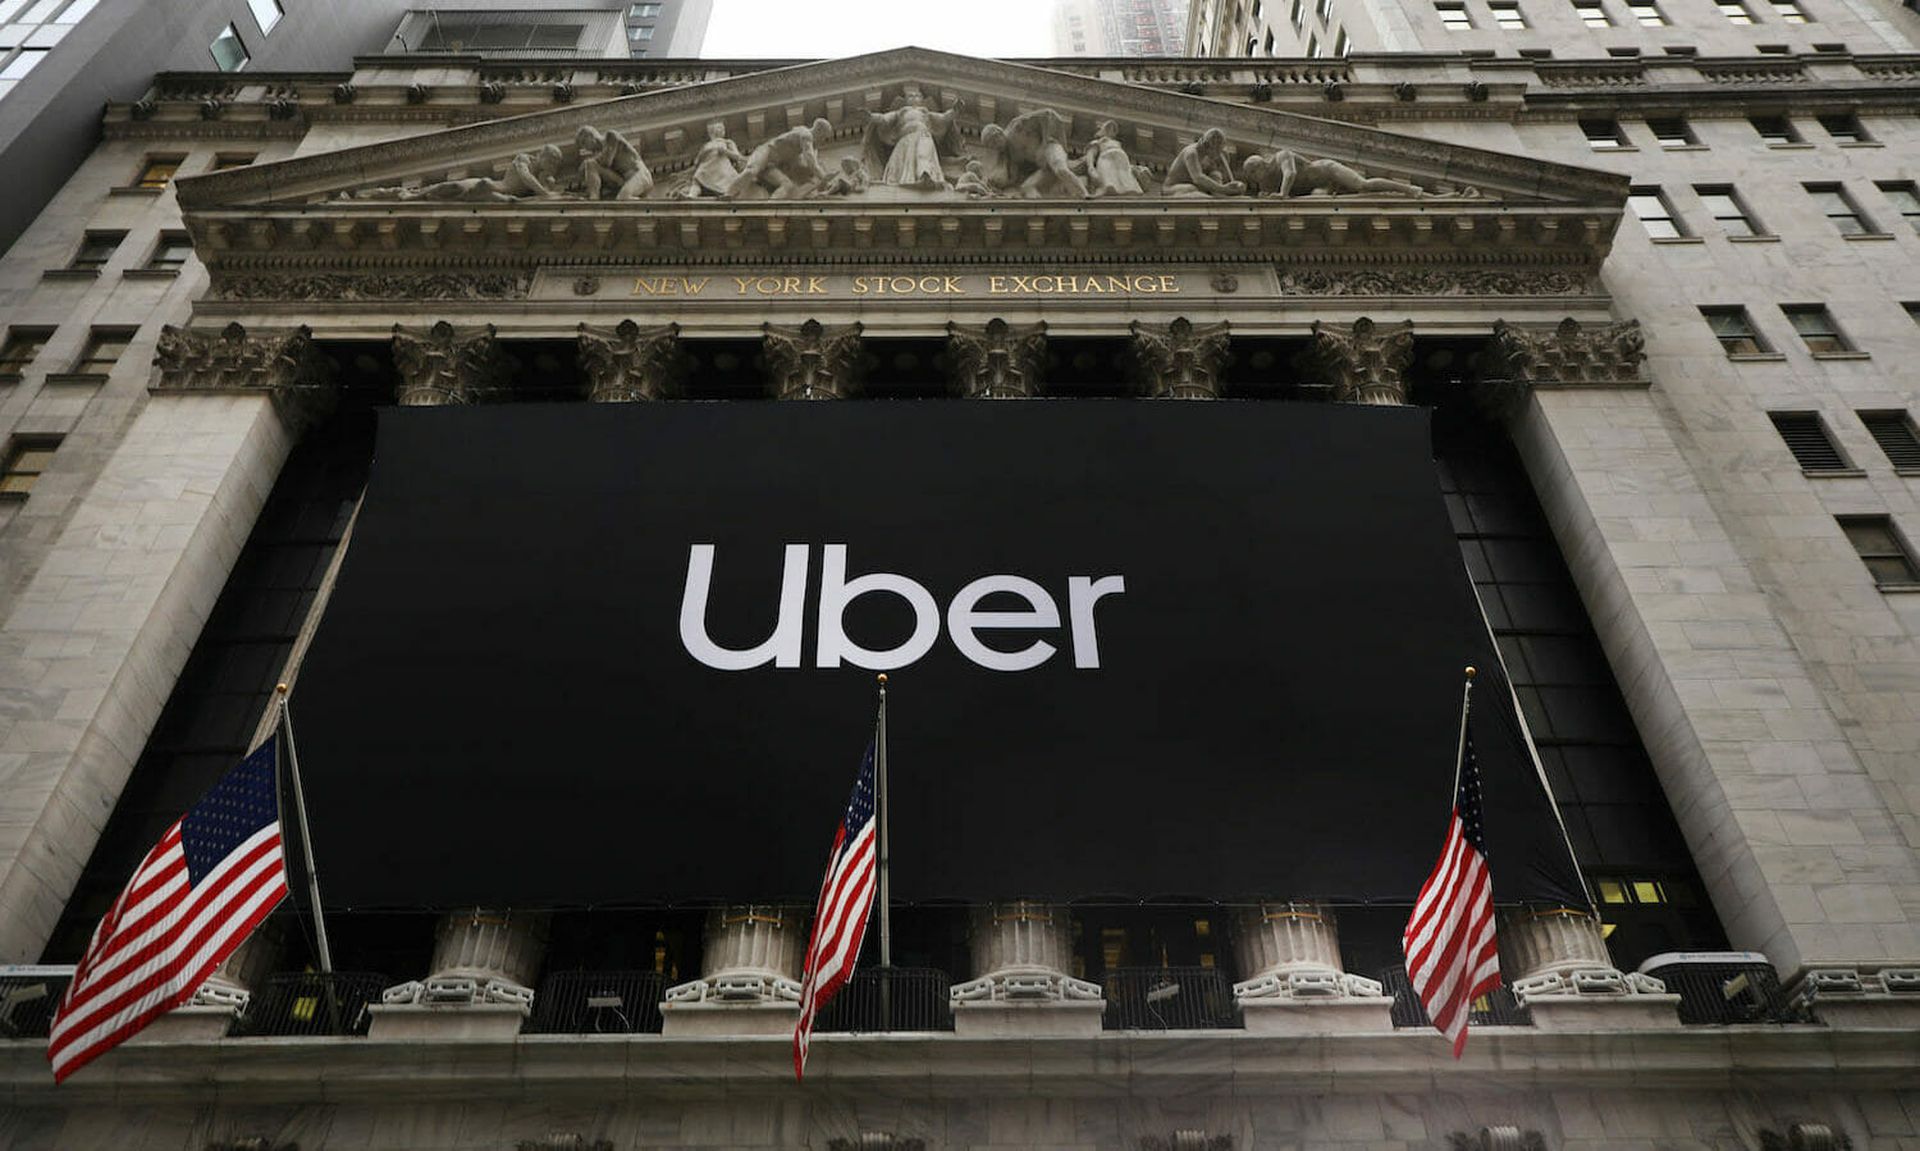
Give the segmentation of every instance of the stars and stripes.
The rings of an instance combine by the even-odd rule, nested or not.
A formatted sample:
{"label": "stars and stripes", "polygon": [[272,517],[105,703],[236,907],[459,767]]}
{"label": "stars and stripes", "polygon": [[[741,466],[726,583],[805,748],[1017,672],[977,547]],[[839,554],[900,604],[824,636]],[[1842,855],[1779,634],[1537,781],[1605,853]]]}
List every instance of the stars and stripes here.
{"label": "stars and stripes", "polygon": [[1450,1041],[1456,1059],[1464,1049],[1471,1003],[1501,986],[1490,877],[1485,850],[1481,788],[1470,731],[1464,733],[1455,804],[1440,859],[1422,888],[1403,937],[1409,979],[1435,1027]]}
{"label": "stars and stripes", "polygon": [[288,893],[276,792],[280,736],[276,733],[227,774],[152,847],[95,931],[51,1025],[48,1055],[57,1082],[143,1029],[153,1018],[184,1004]]}
{"label": "stars and stripes", "polygon": [[836,830],[805,959],[800,1010],[793,1041],[793,1061],[797,1081],[803,1077],[812,1028],[817,1013],[848,980],[863,942],[874,898],[877,872],[875,766],[877,745],[870,743],[863,757],[843,820]]}

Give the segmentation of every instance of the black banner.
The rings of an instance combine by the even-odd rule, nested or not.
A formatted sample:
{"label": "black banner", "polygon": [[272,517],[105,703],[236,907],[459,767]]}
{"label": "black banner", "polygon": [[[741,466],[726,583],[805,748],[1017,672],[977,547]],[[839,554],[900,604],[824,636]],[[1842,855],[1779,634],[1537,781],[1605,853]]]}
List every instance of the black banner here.
{"label": "black banner", "polygon": [[292,704],[328,902],[352,907],[549,906],[811,899],[874,718],[874,671],[888,670],[894,892],[897,899],[1259,897],[1410,902],[1439,850],[1448,816],[1463,664],[1482,668],[1474,713],[1497,898],[1581,902],[1574,869],[1523,742],[1438,492],[1422,410],[1270,402],[875,402],[518,405],[386,411],[364,510]]}

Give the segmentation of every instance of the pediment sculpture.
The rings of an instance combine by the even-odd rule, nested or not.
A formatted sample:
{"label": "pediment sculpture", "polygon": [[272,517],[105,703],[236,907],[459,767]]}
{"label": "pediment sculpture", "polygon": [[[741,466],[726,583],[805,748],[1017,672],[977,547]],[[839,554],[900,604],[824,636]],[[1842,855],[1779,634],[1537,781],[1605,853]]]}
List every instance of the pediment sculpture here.
{"label": "pediment sculpture", "polygon": [[931,191],[951,188],[942,161],[960,156],[962,138],[957,118],[958,106],[942,112],[933,111],[918,88],[910,85],[892,110],[885,113],[869,113],[863,140],[864,162],[874,181],[894,186],[918,188]]}

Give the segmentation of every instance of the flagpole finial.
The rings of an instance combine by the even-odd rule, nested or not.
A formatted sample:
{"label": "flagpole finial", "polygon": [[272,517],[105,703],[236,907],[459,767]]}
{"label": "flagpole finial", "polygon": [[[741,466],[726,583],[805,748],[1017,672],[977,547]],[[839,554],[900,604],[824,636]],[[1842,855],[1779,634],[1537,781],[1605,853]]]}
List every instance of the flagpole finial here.
{"label": "flagpole finial", "polygon": [[1470,665],[1464,669],[1464,673],[1467,680],[1471,681],[1477,676],[1477,669]]}
{"label": "flagpole finial", "polygon": [[884,687],[888,681],[888,677],[885,672],[877,674],[877,682]]}
{"label": "flagpole finial", "polygon": [[276,694],[285,697],[289,691],[289,685],[285,682],[281,682],[276,685]]}

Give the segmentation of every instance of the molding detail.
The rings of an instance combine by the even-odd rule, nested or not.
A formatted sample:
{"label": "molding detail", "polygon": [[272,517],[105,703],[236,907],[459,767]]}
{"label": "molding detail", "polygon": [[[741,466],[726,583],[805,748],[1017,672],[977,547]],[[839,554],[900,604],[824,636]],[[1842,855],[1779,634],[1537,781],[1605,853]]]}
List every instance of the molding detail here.
{"label": "molding detail", "polygon": [[949,321],[947,349],[951,381],[957,394],[973,399],[1030,398],[1041,394],[1047,324],[1043,321],[1015,326],[1000,318],[995,318],[982,325],[963,325]]}
{"label": "molding detail", "polygon": [[1157,398],[1214,399],[1220,395],[1218,372],[1223,367],[1229,342],[1229,325],[1226,320],[1198,327],[1183,316],[1163,325],[1135,321],[1130,324],[1132,352],[1147,394]]}
{"label": "molding detail", "polygon": [[236,321],[218,332],[163,326],[154,356],[161,373],[155,392],[262,390],[270,392],[277,411],[295,435],[330,412],[337,397],[331,360],[314,345],[308,327],[251,334]]}
{"label": "molding detail", "polygon": [[1447,1137],[1449,1151],[1548,1151],[1543,1134],[1535,1130],[1522,1131],[1518,1126],[1485,1126],[1474,1132],[1452,1132]]}
{"label": "molding detail", "polygon": [[1502,916],[1499,937],[1502,953],[1501,961],[1517,1003],[1524,1006],[1543,997],[1665,995],[1665,985],[1656,978],[1641,973],[1623,973],[1613,963],[1603,937],[1599,920],[1585,911],[1568,908],[1550,908],[1537,911],[1512,911]]}
{"label": "molding detail", "polygon": [[214,294],[222,300],[282,300],[339,302],[402,301],[484,301],[522,299],[528,294],[532,277],[518,271],[474,272],[433,272],[356,275],[324,272],[292,275],[232,274],[219,276],[214,285]]}
{"label": "molding detail", "polygon": [[1316,320],[1312,327],[1313,340],[1307,359],[1318,364],[1328,376],[1336,401],[1378,405],[1405,405],[1408,389],[1403,374],[1412,358],[1413,326],[1411,320],[1383,329],[1363,315],[1345,330]]}
{"label": "molding detail", "polygon": [[402,381],[395,396],[400,406],[432,406],[473,402],[481,393],[505,386],[512,364],[498,344],[493,324],[478,328],[460,328],[442,320],[426,330],[393,325],[392,349]]}
{"label": "molding detail", "polygon": [[1281,267],[1279,281],[1281,294],[1317,296],[1503,296],[1592,295],[1599,291],[1594,277],[1587,272],[1551,269],[1441,269],[1416,267],[1354,270],[1292,269]]}
{"label": "molding detail", "polygon": [[859,322],[828,327],[810,319],[798,326],[763,324],[763,348],[774,391],[779,399],[844,399],[858,389],[862,326]]}
{"label": "molding detail", "polygon": [[578,358],[589,380],[588,399],[593,402],[627,402],[659,399],[675,390],[690,364],[676,342],[680,329],[676,323],[644,329],[628,318],[613,328],[594,327],[585,323],[579,324]]}
{"label": "molding detail", "polygon": [[1480,358],[1474,398],[1481,407],[1497,419],[1510,418],[1523,407],[1531,390],[1538,387],[1649,387],[1644,369],[1644,335],[1637,320],[1618,321],[1604,326],[1585,326],[1569,316],[1552,328],[1496,321],[1487,353]]}
{"label": "molding detail", "polygon": [[828,1151],[925,1151],[926,1144],[924,1139],[899,1136],[889,1132],[873,1132],[861,1131],[856,1139],[834,1138],[828,1141]]}
{"label": "molding detail", "polygon": [[1138,1144],[1139,1151],[1233,1151],[1234,1139],[1231,1134],[1213,1134],[1201,1129],[1180,1129],[1165,1135],[1146,1135],[1141,1137]]}

